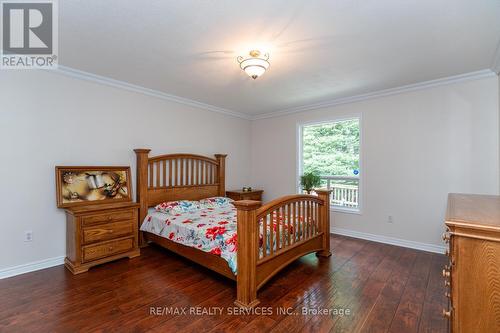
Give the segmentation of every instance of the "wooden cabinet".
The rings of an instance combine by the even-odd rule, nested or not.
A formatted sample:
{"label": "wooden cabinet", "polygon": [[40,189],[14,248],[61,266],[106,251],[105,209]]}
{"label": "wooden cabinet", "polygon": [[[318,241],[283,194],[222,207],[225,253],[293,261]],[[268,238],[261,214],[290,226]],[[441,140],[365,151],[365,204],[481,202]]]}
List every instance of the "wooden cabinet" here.
{"label": "wooden cabinet", "polygon": [[226,196],[236,201],[243,200],[251,200],[262,201],[262,196],[263,190],[253,190],[248,192],[244,192],[240,190],[235,190],[233,191],[226,191]]}
{"label": "wooden cabinet", "polygon": [[449,298],[449,305],[447,309],[443,309],[443,315],[450,319],[451,332],[500,332],[500,196],[450,194],[448,200],[448,207],[446,217],[447,232],[443,236],[444,241],[450,246],[447,251],[450,261],[443,269],[444,282],[447,289],[445,293]]}
{"label": "wooden cabinet", "polygon": [[67,254],[64,265],[74,274],[85,272],[91,267],[100,264],[125,257],[133,258],[139,255],[140,251],[138,247],[138,212],[139,204],[128,202],[104,204],[72,207],[66,209],[67,233]]}

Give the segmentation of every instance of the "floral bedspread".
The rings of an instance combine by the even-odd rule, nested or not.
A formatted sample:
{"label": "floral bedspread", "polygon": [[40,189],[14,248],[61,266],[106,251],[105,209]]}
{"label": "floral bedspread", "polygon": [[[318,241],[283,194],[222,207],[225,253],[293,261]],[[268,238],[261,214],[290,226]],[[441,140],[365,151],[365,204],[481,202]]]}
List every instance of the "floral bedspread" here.
{"label": "floral bedspread", "polygon": [[220,256],[227,261],[230,268],[236,275],[237,269],[237,237],[236,208],[232,205],[228,205],[224,207],[208,208],[183,213],[167,214],[151,209],[145,219],[140,229],[171,240],[178,243]]}
{"label": "floral bedspread", "polygon": [[[236,217],[237,209],[231,204],[223,207],[205,208],[183,213],[167,214],[150,209],[140,229],[168,239],[178,243],[220,256],[227,261],[230,268],[235,275],[237,272],[237,228]],[[275,232],[278,224],[280,225],[280,241],[287,237],[288,233],[286,221],[273,215],[273,228]],[[262,230],[260,230],[260,251],[262,251]],[[266,244],[268,254],[270,240],[267,236]],[[273,247],[276,248],[276,233],[274,233],[274,238]],[[292,226],[289,231],[293,235],[295,234]]]}

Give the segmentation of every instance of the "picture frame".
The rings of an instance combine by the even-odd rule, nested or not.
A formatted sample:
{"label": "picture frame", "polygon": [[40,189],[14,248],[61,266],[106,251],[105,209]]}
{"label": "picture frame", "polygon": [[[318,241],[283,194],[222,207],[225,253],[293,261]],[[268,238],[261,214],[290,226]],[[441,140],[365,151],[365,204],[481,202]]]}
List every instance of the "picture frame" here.
{"label": "picture frame", "polygon": [[57,208],[64,208],[78,206],[132,201],[132,186],[131,171],[129,166],[55,166]]}

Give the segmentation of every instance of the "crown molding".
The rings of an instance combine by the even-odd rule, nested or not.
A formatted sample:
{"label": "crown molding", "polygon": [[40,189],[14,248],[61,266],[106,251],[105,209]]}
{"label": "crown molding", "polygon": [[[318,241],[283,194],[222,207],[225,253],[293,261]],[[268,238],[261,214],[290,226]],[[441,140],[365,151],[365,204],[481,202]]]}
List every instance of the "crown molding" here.
{"label": "crown molding", "polygon": [[354,96],[338,98],[323,102],[285,109],[278,111],[260,114],[251,117],[251,120],[256,120],[284,116],[296,113],[330,107],[373,99],[383,97],[434,87],[473,80],[492,77],[496,75],[492,70],[487,69],[448,77],[401,86]]}
{"label": "crown molding", "polygon": [[169,94],[156,90],[114,79],[75,69],[70,67],[59,65],[57,69],[51,69],[46,71],[53,72],[74,78],[85,80],[125,90],[134,92],[180,104],[217,113],[249,120],[252,118],[249,115],[231,110],[219,107],[174,95]]}
{"label": "crown molding", "polygon": [[276,117],[340,105],[352,103],[414,91],[428,88],[484,78],[493,77],[500,71],[500,43],[499,43],[492,68],[492,70],[488,69],[427,81],[353,96],[338,98],[322,102],[255,115],[251,115],[219,107],[155,90],[126,82],[60,65],[56,69],[46,70],[48,71],[78,79],[85,80],[154,97],[187,106],[214,112],[247,120],[257,120]]}

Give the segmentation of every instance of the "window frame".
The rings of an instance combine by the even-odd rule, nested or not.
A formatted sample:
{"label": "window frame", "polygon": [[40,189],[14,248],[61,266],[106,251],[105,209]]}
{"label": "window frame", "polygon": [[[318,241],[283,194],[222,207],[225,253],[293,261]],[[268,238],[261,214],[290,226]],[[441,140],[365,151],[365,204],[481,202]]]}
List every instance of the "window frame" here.
{"label": "window frame", "polygon": [[358,179],[358,207],[356,208],[343,207],[330,205],[330,211],[335,212],[354,214],[362,215],[364,200],[364,189],[363,182],[365,170],[363,163],[363,122],[361,114],[354,114],[354,115],[335,117],[331,117],[319,120],[311,121],[305,121],[297,122],[296,127],[297,154],[296,159],[296,178],[295,182],[296,192],[299,194],[303,194],[300,185],[300,176],[303,172],[303,161],[302,157],[303,147],[303,128],[307,126],[311,126],[344,121],[351,120],[358,120],[359,124],[359,171],[360,171]]}

